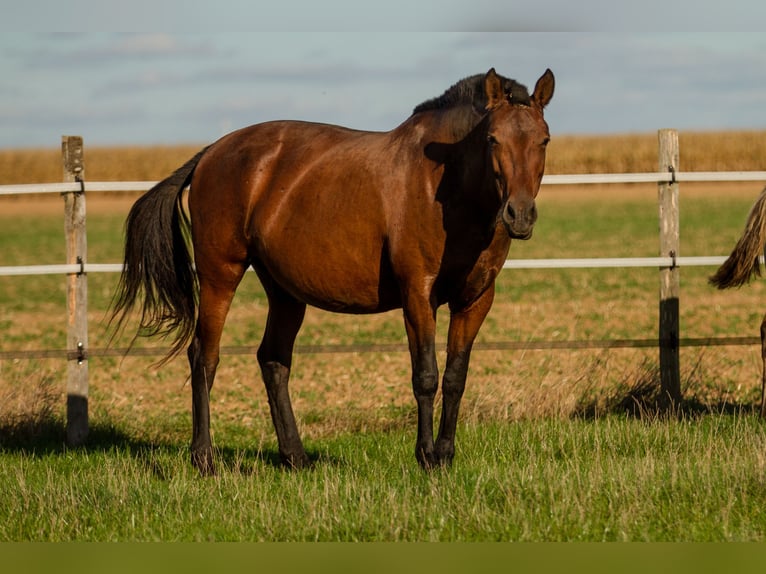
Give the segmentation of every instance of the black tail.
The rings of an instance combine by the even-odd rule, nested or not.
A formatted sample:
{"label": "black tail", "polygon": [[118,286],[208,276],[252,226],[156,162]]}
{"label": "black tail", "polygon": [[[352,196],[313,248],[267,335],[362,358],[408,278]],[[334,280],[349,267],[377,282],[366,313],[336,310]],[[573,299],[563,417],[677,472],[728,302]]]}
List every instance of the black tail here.
{"label": "black tail", "polygon": [[156,185],[136,201],[129,213],[125,228],[124,266],[113,302],[110,325],[114,325],[114,335],[121,330],[127,317],[136,305],[143,291],[140,323],[136,336],[173,336],[171,349],[165,360],[177,355],[188,342],[194,332],[198,286],[191,256],[186,239],[189,228],[189,219],[182,205],[183,191],[190,182],[196,166],[207,149],[206,147],[170,176]]}

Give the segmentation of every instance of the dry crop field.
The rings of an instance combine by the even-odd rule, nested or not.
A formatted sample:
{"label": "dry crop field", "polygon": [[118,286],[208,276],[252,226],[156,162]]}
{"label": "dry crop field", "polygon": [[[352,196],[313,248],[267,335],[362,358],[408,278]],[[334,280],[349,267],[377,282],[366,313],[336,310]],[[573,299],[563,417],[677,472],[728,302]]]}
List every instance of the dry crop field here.
{"label": "dry crop field", "polygon": [[[655,133],[574,136],[554,134],[549,149],[546,172],[550,174],[581,173],[609,173],[655,171],[657,167],[657,137]],[[209,142],[174,146],[121,147],[88,147],[87,137],[85,143],[86,178],[92,181],[122,181],[157,180],[166,176]],[[747,131],[705,132],[683,132],[679,134],[682,170],[699,171],[763,170],[766,160],[766,131]],[[0,149],[0,184],[40,183],[61,181],[60,151],[53,141],[51,147],[43,149]]]}
{"label": "dry crop field", "polygon": [[[653,269],[615,270],[524,270],[503,272],[498,284],[498,297],[479,338],[465,397],[463,420],[507,419],[564,416],[619,407],[656,383],[656,349],[488,350],[481,348],[499,342],[634,339],[656,338],[658,276]],[[408,356],[400,351],[367,352],[303,352],[296,359],[292,388],[296,410],[309,437],[410,423],[413,415]],[[552,186],[542,189],[539,202],[541,216],[533,240],[512,244],[510,258],[657,256],[656,185],[614,185],[610,186]],[[189,404],[185,359],[176,359],[161,370],[151,368],[157,357],[120,358],[91,358],[91,415],[137,423],[159,417],[184,419]],[[252,425],[266,441],[272,437],[267,405],[250,347],[257,345],[266,319],[266,301],[254,276],[247,277],[228,318],[223,344],[238,351],[224,357],[214,396],[213,420]],[[0,278],[0,350],[63,349],[65,340],[64,284],[61,277]],[[760,190],[759,184],[682,184],[682,255],[726,255],[740,233],[748,208]],[[682,269],[682,337],[754,336],[766,305],[766,290],[758,283],[738,291],[719,293],[705,285],[710,268]],[[683,386],[687,399],[706,405],[754,405],[758,398],[759,354],[752,346],[683,348],[682,352]],[[59,197],[27,196],[0,201],[0,265],[56,263],[63,259],[62,203]],[[547,173],[656,171],[656,134],[617,136],[562,136],[551,143]],[[37,412],[62,413],[65,362],[60,359],[0,360],[0,418],[23,419]],[[762,132],[680,133],[682,170],[766,170],[766,133]],[[405,345],[404,330],[398,312],[360,318],[310,311],[297,344],[305,351],[316,345]],[[92,181],[161,179],[195,152],[200,146],[136,148],[88,148],[86,141],[85,176]],[[88,200],[89,262],[120,262],[121,226],[135,194],[93,194]],[[0,150],[0,183],[48,182],[61,180],[59,150]],[[104,319],[117,276],[106,274],[90,276],[90,347],[97,349],[107,347]],[[441,311],[441,338],[445,337],[447,312]],[[127,346],[128,336],[113,344]],[[139,341],[141,347],[159,343]]]}

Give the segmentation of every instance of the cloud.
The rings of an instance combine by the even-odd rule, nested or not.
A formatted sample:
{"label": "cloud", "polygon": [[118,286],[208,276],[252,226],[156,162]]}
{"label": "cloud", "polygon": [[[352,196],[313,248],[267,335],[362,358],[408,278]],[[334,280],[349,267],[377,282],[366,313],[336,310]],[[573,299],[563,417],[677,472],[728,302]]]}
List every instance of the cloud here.
{"label": "cloud", "polygon": [[106,98],[115,98],[122,99],[135,97],[142,93],[172,89],[180,89],[179,85],[184,83],[184,78],[172,72],[164,71],[158,68],[139,70],[108,79],[99,84],[94,86],[91,92],[91,97],[95,100]]}
{"label": "cloud", "polygon": [[130,57],[152,57],[183,56],[206,54],[211,50],[206,42],[189,42],[186,38],[156,33],[155,34],[119,35],[111,47],[111,52],[115,55]]}
{"label": "cloud", "polygon": [[642,33],[648,30],[665,33],[678,33],[686,31],[696,31],[761,32],[761,24],[766,17],[766,5],[760,0],[730,0],[716,3],[710,2],[700,3],[695,0],[643,0],[639,2],[616,2],[612,0],[536,0],[533,4],[526,0],[474,0],[470,3],[457,3],[443,13],[449,16],[431,21],[438,29],[489,32],[555,32]]}
{"label": "cloud", "polygon": [[193,37],[179,37],[166,34],[68,34],[50,34],[45,41],[18,48],[14,51],[15,58],[23,65],[30,68],[58,68],[65,67],[72,70],[88,68],[118,66],[126,63],[145,61],[180,60],[188,58],[211,58],[223,56],[211,42]]}

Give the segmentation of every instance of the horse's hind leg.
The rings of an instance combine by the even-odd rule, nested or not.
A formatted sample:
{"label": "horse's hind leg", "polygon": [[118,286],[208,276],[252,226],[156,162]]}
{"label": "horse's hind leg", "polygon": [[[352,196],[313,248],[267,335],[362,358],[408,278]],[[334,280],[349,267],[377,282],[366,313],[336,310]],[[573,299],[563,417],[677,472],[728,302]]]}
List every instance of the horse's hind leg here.
{"label": "horse's hind leg", "polygon": [[199,314],[194,336],[188,350],[188,354],[191,370],[192,404],[192,419],[193,433],[191,447],[192,464],[204,475],[209,475],[215,472],[210,434],[209,395],[213,385],[219,358],[221,333],[236,289],[244,273],[245,267],[233,270],[230,266],[228,274],[222,269],[212,281],[207,275],[200,275],[200,289]]}
{"label": "horse's hind leg", "polygon": [[264,336],[257,353],[258,360],[266,390],[273,424],[276,432],[280,456],[284,464],[292,468],[301,468],[309,465],[309,461],[300,438],[289,394],[288,385],[291,366],[294,342],[304,318],[306,305],[296,300],[266,278],[262,277],[262,282],[267,292],[269,303],[269,311]]}

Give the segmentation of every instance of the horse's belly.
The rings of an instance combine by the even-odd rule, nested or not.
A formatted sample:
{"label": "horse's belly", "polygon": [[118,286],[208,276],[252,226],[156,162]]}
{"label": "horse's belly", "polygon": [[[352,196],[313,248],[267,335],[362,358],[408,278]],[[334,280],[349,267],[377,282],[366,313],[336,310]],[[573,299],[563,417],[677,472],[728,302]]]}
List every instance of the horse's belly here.
{"label": "horse's belly", "polygon": [[361,314],[383,312],[400,306],[400,299],[397,289],[382,289],[379,283],[371,281],[371,278],[360,277],[356,274],[339,273],[332,275],[318,277],[294,276],[280,282],[285,289],[298,299],[310,305],[333,312]]}
{"label": "horse's belly", "polygon": [[348,257],[335,259],[327,252],[320,251],[299,251],[299,256],[290,259],[285,258],[275,261],[262,261],[270,278],[297,299],[315,307],[334,312],[363,314],[387,311],[402,306],[399,290],[387,265],[381,263],[372,258],[365,259],[348,256],[351,249],[347,248],[343,253]]}

